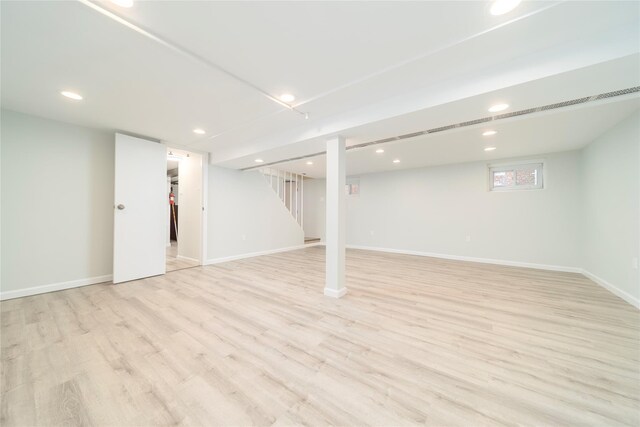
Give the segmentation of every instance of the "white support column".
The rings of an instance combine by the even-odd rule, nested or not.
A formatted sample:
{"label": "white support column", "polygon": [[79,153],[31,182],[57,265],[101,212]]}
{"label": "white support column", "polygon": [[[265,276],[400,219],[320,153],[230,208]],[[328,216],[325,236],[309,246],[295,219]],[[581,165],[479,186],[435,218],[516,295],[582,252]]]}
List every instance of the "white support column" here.
{"label": "white support column", "polygon": [[346,173],[345,159],[346,154],[344,137],[338,136],[327,140],[326,167],[326,269],[326,281],[324,291],[324,295],[331,297],[338,298],[346,294],[345,278],[346,210],[346,200],[345,195]]}

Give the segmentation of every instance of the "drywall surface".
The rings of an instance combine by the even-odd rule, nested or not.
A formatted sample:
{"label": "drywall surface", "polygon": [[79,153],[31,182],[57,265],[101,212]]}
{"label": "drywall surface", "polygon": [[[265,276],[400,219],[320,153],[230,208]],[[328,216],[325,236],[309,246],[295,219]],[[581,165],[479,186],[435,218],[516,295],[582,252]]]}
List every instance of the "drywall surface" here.
{"label": "drywall surface", "polygon": [[99,280],[112,274],[114,165],[114,134],[71,125],[5,110],[1,110],[1,170],[2,178],[1,237],[2,275],[1,290],[4,297],[12,292],[47,285],[70,283],[88,284],[92,279]]}
{"label": "drywall surface", "polygon": [[[555,266],[580,268],[581,257],[578,251],[581,223],[579,177],[580,152],[575,151],[538,156],[531,160],[544,160],[544,189],[503,192],[488,192],[488,162],[477,162],[363,175],[359,176],[360,195],[347,197],[347,245],[517,262]],[[324,237],[324,180],[309,180],[305,185],[304,231]]]}
{"label": "drywall surface", "polygon": [[304,243],[304,233],[293,217],[271,188],[263,176],[258,172],[245,172],[227,169],[215,166],[209,166],[208,185],[208,261],[214,261],[239,255],[263,252],[301,245]]}
{"label": "drywall surface", "polygon": [[325,214],[326,206],[325,202],[326,192],[326,184],[324,179],[305,179],[304,184],[303,210],[304,218],[303,224],[305,237],[314,238],[321,238],[324,242],[325,232]]}
{"label": "drywall surface", "polygon": [[640,252],[640,113],[635,113],[597,139],[582,151],[582,179],[584,199],[584,207],[581,213],[584,217],[585,225],[582,244],[584,248],[584,269],[601,280],[631,296],[637,302],[640,298],[640,278],[637,264]]}

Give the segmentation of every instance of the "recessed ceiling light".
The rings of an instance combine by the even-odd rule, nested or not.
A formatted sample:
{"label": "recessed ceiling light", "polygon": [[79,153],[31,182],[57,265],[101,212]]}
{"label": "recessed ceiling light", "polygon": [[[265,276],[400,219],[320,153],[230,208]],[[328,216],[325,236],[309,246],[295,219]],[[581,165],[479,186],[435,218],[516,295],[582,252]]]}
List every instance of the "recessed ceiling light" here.
{"label": "recessed ceiling light", "polygon": [[400,160],[399,159],[395,159],[394,158],[393,163],[400,163]]}
{"label": "recessed ceiling light", "polygon": [[496,16],[505,14],[516,8],[520,4],[521,0],[495,0],[492,5],[490,11],[491,14]]}
{"label": "recessed ceiling light", "polygon": [[307,161],[306,164],[309,165],[313,165],[313,162],[311,161]]}
{"label": "recessed ceiling light", "polygon": [[496,150],[496,147],[488,147],[484,148],[484,151],[487,152]]}
{"label": "recessed ceiling light", "polygon": [[483,131],[482,136],[491,136],[497,134],[497,131],[493,130],[489,130],[484,132]]}
{"label": "recessed ceiling light", "polygon": [[203,129],[197,128],[193,130],[193,132],[200,135],[204,135],[206,133]]}
{"label": "recessed ceiling light", "polygon": [[133,6],[133,0],[111,0],[112,2],[113,3],[121,7],[129,8]]}
{"label": "recessed ceiling light", "polygon": [[61,94],[62,95],[68,98],[75,100],[82,100],[83,98],[81,95],[74,92],[68,91],[62,91]]}
{"label": "recessed ceiling light", "polygon": [[256,161],[254,162],[259,163],[263,163],[264,161],[264,160],[259,158],[254,160]]}
{"label": "recessed ceiling light", "polygon": [[509,105],[504,103],[500,103],[502,104],[497,104],[490,107],[488,111],[491,112],[499,112],[505,110],[509,107]]}
{"label": "recessed ceiling light", "polygon": [[374,152],[381,154],[379,153],[384,153],[384,149],[378,149]]}
{"label": "recessed ceiling light", "polygon": [[289,103],[294,101],[295,100],[295,96],[291,94],[287,93],[280,95],[280,100],[286,103]]}

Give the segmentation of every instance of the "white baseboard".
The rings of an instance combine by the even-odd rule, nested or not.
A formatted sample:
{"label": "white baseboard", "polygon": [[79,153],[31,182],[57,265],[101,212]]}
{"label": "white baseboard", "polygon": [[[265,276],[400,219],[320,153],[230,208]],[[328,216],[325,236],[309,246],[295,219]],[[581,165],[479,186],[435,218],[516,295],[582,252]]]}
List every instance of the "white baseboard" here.
{"label": "white baseboard", "polygon": [[562,266],[542,264],[505,260],[492,259],[475,257],[452,255],[417,251],[409,250],[386,248],[373,247],[357,245],[347,245],[347,248],[365,250],[421,256],[446,259],[473,262],[509,266],[529,268],[565,272],[582,273],[582,268],[578,267]]}
{"label": "white baseboard", "polygon": [[339,290],[337,290],[325,287],[324,290],[324,295],[330,297],[335,298],[339,298],[343,296],[347,293],[347,289],[348,288],[344,287]]}
{"label": "white baseboard", "polygon": [[195,258],[188,257],[179,255],[177,255],[176,259],[180,260],[196,262],[199,264],[200,264],[200,260]]}
{"label": "white baseboard", "polygon": [[205,262],[205,265],[209,265],[222,263],[226,262],[255,257],[296,250],[307,248],[320,245],[322,243],[318,242],[316,243],[299,245],[288,247],[275,249],[256,252],[237,255],[225,257],[210,259]]}
{"label": "white baseboard", "polygon": [[17,290],[0,292],[0,300],[5,300],[23,297],[45,293],[57,291],[79,287],[112,281],[112,275],[103,275],[105,276],[100,276],[70,281],[38,286]]}
{"label": "white baseboard", "polygon": [[347,248],[365,250],[412,255],[430,257],[455,260],[501,265],[519,267],[565,272],[580,273],[640,310],[640,300],[620,289],[612,284],[580,267],[573,267],[531,263],[515,261],[501,260],[472,257],[443,254],[406,250],[386,248],[372,247],[357,245],[347,245]]}
{"label": "white baseboard", "polygon": [[582,274],[588,278],[609,291],[632,305],[640,310],[640,300],[603,279],[593,274],[588,271],[583,269]]}

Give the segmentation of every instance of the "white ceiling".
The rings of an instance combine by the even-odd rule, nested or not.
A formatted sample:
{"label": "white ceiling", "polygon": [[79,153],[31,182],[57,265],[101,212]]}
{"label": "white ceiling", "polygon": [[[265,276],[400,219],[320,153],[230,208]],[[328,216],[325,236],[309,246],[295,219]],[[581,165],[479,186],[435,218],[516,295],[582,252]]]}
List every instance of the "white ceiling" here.
{"label": "white ceiling", "polygon": [[[640,55],[636,54],[622,58],[524,83],[506,88],[435,105],[412,112],[354,126],[338,131],[346,138],[348,146],[371,142],[377,140],[426,130],[491,116],[487,111],[487,107],[497,102],[508,102],[511,107],[507,112],[523,110],[613,91],[621,87],[626,88],[640,85],[640,75],[636,72],[640,67]],[[326,137],[311,136],[289,144],[281,145],[276,148],[234,158],[222,163],[225,167],[236,168],[256,167],[255,158],[261,158],[266,163],[325,151]],[[582,104],[577,108],[586,108],[591,104]],[[524,150],[520,155],[528,155]],[[612,98],[614,102],[621,98]],[[555,110],[556,114],[563,110]]]}
{"label": "white ceiling", "polygon": [[[472,126],[410,139],[379,144],[347,151],[347,160],[346,167],[348,175],[357,175],[376,172],[476,161],[529,156],[580,149],[610,128],[640,108],[640,97],[634,96],[620,102],[604,101],[587,106],[570,107],[558,112],[544,112],[507,119],[503,121]],[[315,178],[325,178],[325,155],[314,157],[278,165],[281,169]],[[496,130],[497,134],[486,137],[481,134],[487,130]],[[495,151],[485,152],[484,147],[496,147]],[[380,148],[386,150],[381,154],[374,152]],[[399,159],[401,163],[393,164],[393,159]],[[306,165],[307,161],[312,161],[313,165]]]}
{"label": "white ceiling", "polygon": [[[171,145],[212,152],[212,162],[235,168],[250,166],[256,156],[272,156],[276,160],[310,152],[328,136],[337,133],[347,135],[350,143],[393,135],[434,122],[453,123],[486,115],[486,104],[507,97],[515,110],[618,88],[640,84],[637,41],[640,36],[640,3],[610,1],[524,2],[511,13],[496,18],[488,13],[490,2],[166,2],[136,1],[131,9],[121,8],[108,1],[82,2],[1,2],[1,107],[82,125],[128,132],[164,140]],[[287,91],[296,95],[295,109],[311,114],[309,120],[267,98],[262,92],[275,96]],[[60,97],[59,90],[78,90],[86,99],[77,103]],[[472,153],[459,153],[452,161],[465,161]],[[203,137],[191,132],[196,126],[208,131]]]}

